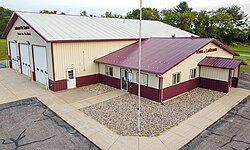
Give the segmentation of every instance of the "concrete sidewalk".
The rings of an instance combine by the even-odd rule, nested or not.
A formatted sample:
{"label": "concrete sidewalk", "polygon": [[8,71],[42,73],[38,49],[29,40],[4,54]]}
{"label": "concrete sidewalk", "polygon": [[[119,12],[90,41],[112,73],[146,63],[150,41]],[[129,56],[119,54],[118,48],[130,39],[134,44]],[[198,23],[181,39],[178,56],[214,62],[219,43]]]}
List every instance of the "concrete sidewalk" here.
{"label": "concrete sidewalk", "polygon": [[[121,92],[114,91],[111,95],[110,93],[102,96],[90,97],[73,103],[68,100],[63,99],[53,92],[44,90],[44,87],[35,82],[28,81],[25,76],[16,74],[14,70],[8,69],[2,69],[0,72],[0,104],[30,97],[36,97],[43,103],[76,129],[97,145],[102,149],[111,149],[113,150],[120,149],[168,149],[174,150],[180,148],[202,132],[205,129],[211,125],[239,103],[250,94],[250,91],[238,88],[232,88],[228,94],[223,97],[184,121],[182,123],[157,137],[138,137],[122,136],[118,135],[80,111],[78,109],[84,106],[89,106],[88,104],[95,100],[93,103],[97,103],[107,99],[124,94]],[[75,94],[81,94],[79,92]]]}

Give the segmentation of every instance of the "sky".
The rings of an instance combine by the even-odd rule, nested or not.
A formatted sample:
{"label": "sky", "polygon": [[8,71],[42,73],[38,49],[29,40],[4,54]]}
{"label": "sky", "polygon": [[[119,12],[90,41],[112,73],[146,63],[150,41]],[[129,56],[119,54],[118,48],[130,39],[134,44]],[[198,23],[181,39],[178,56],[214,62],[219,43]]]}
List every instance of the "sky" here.
{"label": "sky", "polygon": [[[73,14],[77,15],[84,10],[89,14],[93,14],[97,16],[101,16],[103,14],[107,11],[111,11],[113,13],[124,15],[131,10],[139,8],[139,0],[0,0],[0,6],[11,9],[12,10],[25,11],[38,12],[45,9],[50,10],[56,10],[59,12],[64,12],[67,14]],[[189,6],[198,11],[201,10],[209,10],[216,9],[220,7],[225,7],[229,6],[236,5],[240,6],[244,12],[250,16],[250,0],[185,0],[188,2]],[[143,7],[154,7],[159,10],[172,8],[179,4],[182,0],[143,0]]]}

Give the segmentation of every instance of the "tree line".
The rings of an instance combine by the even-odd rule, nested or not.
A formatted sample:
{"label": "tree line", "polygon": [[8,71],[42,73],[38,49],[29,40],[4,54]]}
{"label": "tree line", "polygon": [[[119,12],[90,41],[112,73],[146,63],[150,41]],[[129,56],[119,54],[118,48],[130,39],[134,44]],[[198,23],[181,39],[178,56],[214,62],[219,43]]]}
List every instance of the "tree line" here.
{"label": "tree line", "polygon": [[[165,9],[160,11],[155,8],[142,8],[142,16],[143,20],[156,20],[195,34],[201,37],[206,38],[215,38],[225,43],[229,44],[233,42],[238,42],[245,43],[249,42],[250,38],[249,36],[250,32],[250,22],[247,15],[242,11],[240,7],[236,5],[229,7],[222,7],[215,10],[208,11],[204,10],[198,11],[194,11],[193,8],[189,7],[187,2],[184,1],[171,9]],[[114,14],[111,12],[106,12],[100,17],[111,18],[139,19],[140,13],[139,9],[129,11],[126,15]],[[1,35],[13,11],[0,7],[0,20],[4,20],[0,22],[0,33]],[[60,14],[65,15],[65,12],[61,12],[45,10],[41,10],[40,13],[56,14]],[[85,11],[82,11],[79,16],[97,17],[93,14],[89,14]]]}

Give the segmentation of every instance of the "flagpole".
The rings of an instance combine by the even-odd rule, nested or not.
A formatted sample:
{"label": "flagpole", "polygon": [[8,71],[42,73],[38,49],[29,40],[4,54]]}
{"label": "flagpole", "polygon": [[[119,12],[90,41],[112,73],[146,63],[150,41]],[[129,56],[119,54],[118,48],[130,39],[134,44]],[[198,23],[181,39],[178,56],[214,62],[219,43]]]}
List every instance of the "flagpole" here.
{"label": "flagpole", "polygon": [[138,135],[140,131],[140,107],[141,93],[140,88],[141,90],[141,59],[142,43],[142,38],[141,40],[142,32],[142,0],[140,0],[140,14],[139,29],[139,55],[138,62],[139,60],[138,65],[138,109],[137,107],[138,113]]}

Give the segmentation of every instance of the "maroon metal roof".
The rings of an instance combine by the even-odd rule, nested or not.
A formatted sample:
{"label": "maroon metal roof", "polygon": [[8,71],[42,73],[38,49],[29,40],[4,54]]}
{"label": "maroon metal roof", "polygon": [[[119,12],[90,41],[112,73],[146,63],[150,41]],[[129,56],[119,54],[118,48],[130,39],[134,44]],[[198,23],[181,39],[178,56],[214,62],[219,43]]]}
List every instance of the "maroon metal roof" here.
{"label": "maroon metal roof", "polygon": [[230,58],[226,58],[214,57],[206,57],[197,65],[202,66],[206,66],[220,68],[229,69],[233,69],[237,68],[240,64],[246,65],[245,64],[242,60]]}
{"label": "maroon metal roof", "polygon": [[[163,74],[187,58],[206,45],[212,42],[216,44],[217,40],[208,38],[152,38],[142,41],[142,70],[148,72],[159,74]],[[97,62],[107,64],[133,69],[138,69],[138,42],[133,44],[112,53],[97,59],[94,61]],[[234,55],[239,55],[232,50],[228,48],[224,50],[226,50]]]}

